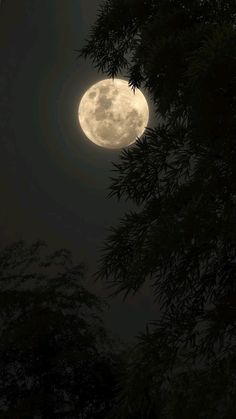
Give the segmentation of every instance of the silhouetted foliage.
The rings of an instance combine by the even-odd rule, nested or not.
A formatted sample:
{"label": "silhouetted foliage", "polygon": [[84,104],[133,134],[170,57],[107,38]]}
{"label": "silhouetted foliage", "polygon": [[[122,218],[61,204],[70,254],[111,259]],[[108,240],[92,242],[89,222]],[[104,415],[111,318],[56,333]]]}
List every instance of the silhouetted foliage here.
{"label": "silhouetted foliage", "polygon": [[[185,418],[232,418],[236,413],[234,401],[235,390],[236,271],[236,164],[236,6],[234,0],[110,0],[103,2],[85,47],[80,52],[80,56],[91,58],[97,69],[112,77],[123,74],[127,77],[132,88],[145,87],[154,103],[156,112],[156,127],[148,129],[143,137],[133,146],[121,152],[119,164],[114,165],[114,175],[111,181],[110,195],[134,202],[140,209],[125,215],[118,226],[113,228],[106,242],[99,277],[107,280],[118,293],[136,293],[148,279],[162,307],[162,318],[149,333],[143,335],[145,349],[141,344],[140,363],[144,362],[144,374],[152,374],[146,393],[142,389],[142,375],[133,359],[128,363],[125,381],[128,387],[123,393],[120,418],[131,417],[132,411],[141,418],[147,418],[152,404],[155,411],[151,417]],[[149,368],[145,363],[150,350],[157,357]],[[135,408],[136,387],[139,401],[143,400],[143,414],[139,402]],[[163,391],[165,377],[170,375],[169,383]],[[189,388],[180,387],[185,380],[189,382]],[[185,400],[181,411],[180,400]]]}
{"label": "silhouetted foliage", "polygon": [[227,353],[219,359],[215,358],[214,361],[202,364],[198,362],[193,363],[186,353],[178,354],[178,360],[172,361],[176,354],[176,347],[166,339],[166,335],[162,335],[157,327],[154,333],[148,332],[139,336],[138,342],[128,355],[123,367],[123,372],[120,376],[119,396],[117,398],[117,406],[112,415],[112,419],[162,419],[197,419],[201,418],[208,419],[217,418],[233,419],[235,415],[236,380],[235,373],[236,355]]}
{"label": "silhouetted foliage", "polygon": [[100,320],[102,302],[85,288],[83,282],[83,266],[73,264],[70,252],[62,249],[51,254],[45,253],[45,246],[41,241],[28,246],[23,242],[18,242],[0,251],[0,401],[0,418],[59,418],[104,419],[111,406],[114,388],[114,374],[115,356],[111,351],[111,342],[108,338]]}

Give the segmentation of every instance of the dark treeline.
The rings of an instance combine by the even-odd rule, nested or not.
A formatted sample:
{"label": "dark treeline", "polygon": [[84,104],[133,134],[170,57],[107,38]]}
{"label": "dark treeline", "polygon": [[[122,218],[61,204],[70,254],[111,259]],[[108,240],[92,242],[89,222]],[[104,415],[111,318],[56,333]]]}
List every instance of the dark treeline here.
{"label": "dark treeline", "polygon": [[1,250],[0,257],[0,417],[12,419],[53,418],[103,419],[113,404],[114,392],[116,378],[114,372],[118,364],[118,358],[112,341],[108,336],[104,328],[100,317],[104,308],[101,300],[85,289],[84,266],[73,262],[70,252],[64,249],[50,253],[44,243],[39,241],[27,246],[24,242],[17,242]]}
{"label": "dark treeline", "polygon": [[161,304],[161,320],[147,326],[132,346],[119,348],[103,327],[100,314],[105,308],[101,300],[86,289],[82,264],[75,265],[68,250],[61,250],[49,255],[43,243],[37,242],[30,246],[19,241],[0,252],[0,328],[0,418],[154,419],[233,419],[236,415],[236,281],[236,218],[235,214],[236,194],[236,0],[109,0],[102,2],[85,47],[80,52],[81,57],[90,58],[98,70],[109,77],[126,76],[132,88],[146,88],[156,110],[156,125],[129,149],[122,151],[111,182],[110,195],[133,201],[140,209],[126,214],[107,239],[98,277],[113,286],[114,292],[125,295],[138,293],[144,282],[149,281],[153,295]]}

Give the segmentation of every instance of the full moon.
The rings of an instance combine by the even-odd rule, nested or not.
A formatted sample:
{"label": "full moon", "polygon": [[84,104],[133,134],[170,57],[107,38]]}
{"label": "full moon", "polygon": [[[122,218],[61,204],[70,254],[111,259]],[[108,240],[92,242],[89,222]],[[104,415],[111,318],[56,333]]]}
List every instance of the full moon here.
{"label": "full moon", "polygon": [[145,97],[139,89],[135,89],[135,94],[124,79],[105,79],[91,86],[83,96],[79,104],[78,115],[80,125],[87,138],[97,145],[106,148],[117,149],[129,146],[136,141],[137,137],[141,137],[144,132],[149,120],[149,108]]}

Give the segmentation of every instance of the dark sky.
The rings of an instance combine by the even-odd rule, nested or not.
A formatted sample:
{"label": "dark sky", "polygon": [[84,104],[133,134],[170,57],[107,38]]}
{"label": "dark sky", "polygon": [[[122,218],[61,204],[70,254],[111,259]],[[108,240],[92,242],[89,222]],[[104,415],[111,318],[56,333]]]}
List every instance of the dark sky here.
{"label": "dark sky", "polygon": [[[119,151],[111,151],[98,147],[86,139],[79,126],[77,115],[78,105],[82,95],[90,85],[105,77],[95,71],[90,62],[78,61],[74,50],[79,48],[83,45],[91,24],[95,18],[98,1],[94,0],[20,0],[6,0],[6,4],[0,12],[0,49],[1,53],[0,84],[1,139],[0,166],[1,170],[0,185],[1,202],[0,211],[1,245],[20,239],[33,241],[39,238],[45,240],[53,248],[66,247],[72,251],[76,259],[82,259],[88,267],[88,278],[96,271],[99,252],[109,227],[116,224],[129,205],[106,199],[111,171],[111,163],[118,159]],[[121,298],[110,301],[111,309],[106,315],[106,322],[108,326],[125,337],[133,336],[136,332],[144,327],[147,320],[153,320],[156,316],[151,296],[146,288],[139,296],[122,303]],[[90,281],[90,287],[104,296],[103,284],[95,284]]]}

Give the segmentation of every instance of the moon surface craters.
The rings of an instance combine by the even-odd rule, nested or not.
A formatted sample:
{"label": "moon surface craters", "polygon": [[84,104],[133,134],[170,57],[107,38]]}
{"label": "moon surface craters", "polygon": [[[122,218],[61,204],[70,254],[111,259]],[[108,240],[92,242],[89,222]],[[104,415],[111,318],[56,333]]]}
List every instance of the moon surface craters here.
{"label": "moon surface craters", "polygon": [[87,137],[97,145],[108,148],[123,148],[133,143],[136,139],[142,135],[147,125],[149,117],[149,112],[148,105],[144,96],[140,90],[136,90],[134,94],[125,80],[115,79],[116,80],[106,79],[92,86],[85,94],[81,100],[79,108],[79,120],[82,128]]}

